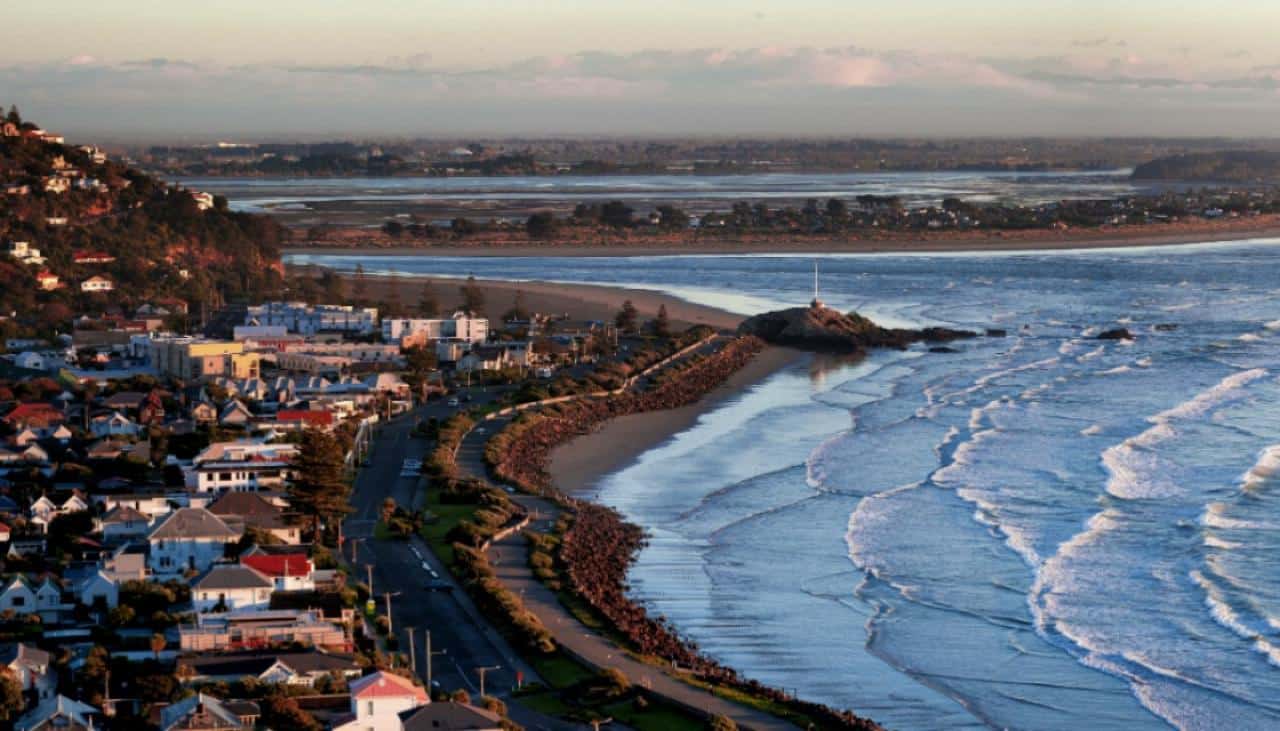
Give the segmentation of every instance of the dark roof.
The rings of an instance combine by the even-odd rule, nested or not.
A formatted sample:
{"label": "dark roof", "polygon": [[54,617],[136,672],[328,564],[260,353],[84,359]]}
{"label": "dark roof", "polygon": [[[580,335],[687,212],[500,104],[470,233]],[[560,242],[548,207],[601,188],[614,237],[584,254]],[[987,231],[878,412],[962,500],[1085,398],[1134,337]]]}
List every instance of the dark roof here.
{"label": "dark roof", "polygon": [[234,539],[238,537],[237,533],[229,528],[222,519],[203,508],[179,508],[173,512],[154,528],[148,537],[152,539],[167,539],[212,538]]}
{"label": "dark roof", "polygon": [[495,729],[500,727],[501,717],[495,713],[476,706],[454,702],[436,702],[399,713],[403,731],[460,731],[480,729]]}
{"label": "dark roof", "polygon": [[262,652],[196,656],[178,660],[178,666],[194,676],[225,677],[230,676],[259,675],[279,662],[301,674],[357,670],[358,666],[351,657],[315,651],[305,652],[279,653]]}
{"label": "dark roof", "polygon": [[209,511],[219,516],[232,515],[245,517],[256,516],[271,516],[279,514],[282,510],[257,494],[252,492],[228,491],[206,507]]}
{"label": "dark roof", "polygon": [[233,564],[218,564],[211,567],[200,576],[192,582],[192,588],[202,590],[234,589],[250,587],[265,588],[271,588],[275,585],[272,580],[260,572],[250,567]]}

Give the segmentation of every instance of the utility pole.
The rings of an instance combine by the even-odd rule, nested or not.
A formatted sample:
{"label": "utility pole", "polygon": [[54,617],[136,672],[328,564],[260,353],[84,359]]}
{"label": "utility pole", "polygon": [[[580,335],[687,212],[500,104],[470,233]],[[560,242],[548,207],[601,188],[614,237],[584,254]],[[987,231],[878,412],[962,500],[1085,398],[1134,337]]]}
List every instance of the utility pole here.
{"label": "utility pole", "polygon": [[426,674],[427,687],[429,696],[433,688],[433,660],[434,656],[448,654],[444,651],[432,651],[432,636],[429,630],[425,632],[426,638],[425,657],[427,665]]}
{"label": "utility pole", "polygon": [[608,717],[603,719],[595,719],[589,722],[592,724],[594,731],[599,731],[600,727],[605,724],[609,724],[613,721],[612,717]]}
{"label": "utility pole", "polygon": [[409,638],[408,642],[410,654],[410,668],[415,677],[417,672],[416,667],[416,651],[414,639],[414,627],[405,627]]}
{"label": "utility pole", "polygon": [[366,563],[367,577],[367,583],[370,597],[374,596],[373,589],[373,573],[372,575],[373,565],[370,563]]}
{"label": "utility pole", "polygon": [[393,628],[391,606],[391,600],[392,596],[398,596],[401,592],[384,592],[385,605],[388,622],[388,636],[393,636],[394,633]]}
{"label": "utility pole", "polygon": [[475,668],[479,676],[480,686],[480,696],[482,699],[485,695],[485,684],[486,672],[494,670],[498,670],[502,666],[487,666]]}
{"label": "utility pole", "polygon": [[358,560],[358,544],[365,540],[364,538],[351,538],[349,541],[352,547],[352,551],[351,560],[352,564],[356,564]]}

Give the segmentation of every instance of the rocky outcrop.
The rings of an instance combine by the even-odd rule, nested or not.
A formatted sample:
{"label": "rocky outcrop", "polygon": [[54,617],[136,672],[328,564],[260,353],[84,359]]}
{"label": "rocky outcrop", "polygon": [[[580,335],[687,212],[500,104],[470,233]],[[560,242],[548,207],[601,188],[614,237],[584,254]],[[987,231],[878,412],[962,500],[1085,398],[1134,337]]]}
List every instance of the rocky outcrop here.
{"label": "rocky outcrop", "polygon": [[882,328],[870,320],[856,313],[844,313],[818,305],[769,312],[749,318],[739,326],[738,333],[745,335],[753,335],[773,344],[826,352],[855,353],[878,347],[902,349],[916,342],[939,343],[977,336],[973,332],[934,327],[919,330]]}
{"label": "rocky outcrop", "polygon": [[1100,333],[1095,338],[1099,340],[1134,340],[1134,334],[1126,328],[1121,327],[1107,330]]}

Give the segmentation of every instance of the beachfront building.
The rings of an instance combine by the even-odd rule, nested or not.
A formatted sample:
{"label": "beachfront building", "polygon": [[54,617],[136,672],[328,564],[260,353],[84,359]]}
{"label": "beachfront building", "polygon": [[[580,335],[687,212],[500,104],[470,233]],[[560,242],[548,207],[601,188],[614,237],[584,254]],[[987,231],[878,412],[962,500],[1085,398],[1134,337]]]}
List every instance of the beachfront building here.
{"label": "beachfront building", "polygon": [[475,317],[471,312],[457,311],[447,318],[424,319],[410,318],[387,318],[382,321],[382,337],[385,342],[394,343],[405,348],[423,345],[429,341],[453,340],[471,344],[483,342],[489,337],[489,322],[487,318]]}
{"label": "beachfront building", "polygon": [[361,335],[371,335],[378,330],[378,308],[362,308],[345,305],[309,305],[304,302],[269,302],[248,308],[244,324],[251,326],[281,326],[291,333],[311,335],[323,332],[337,332]]}

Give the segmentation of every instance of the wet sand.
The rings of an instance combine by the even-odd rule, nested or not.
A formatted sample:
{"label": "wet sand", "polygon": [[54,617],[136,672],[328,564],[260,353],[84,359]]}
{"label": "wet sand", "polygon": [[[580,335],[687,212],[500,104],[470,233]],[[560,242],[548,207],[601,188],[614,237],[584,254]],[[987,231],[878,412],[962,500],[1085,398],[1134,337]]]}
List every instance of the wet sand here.
{"label": "wet sand", "polygon": [[610,421],[596,431],[578,438],[554,450],[551,455],[550,469],[555,485],[565,493],[574,494],[589,492],[605,477],[629,465],[646,452],[666,442],[673,436],[693,426],[701,416],[778,371],[811,356],[799,350],[770,346],[723,384],[694,404],[677,409],[628,415]]}

